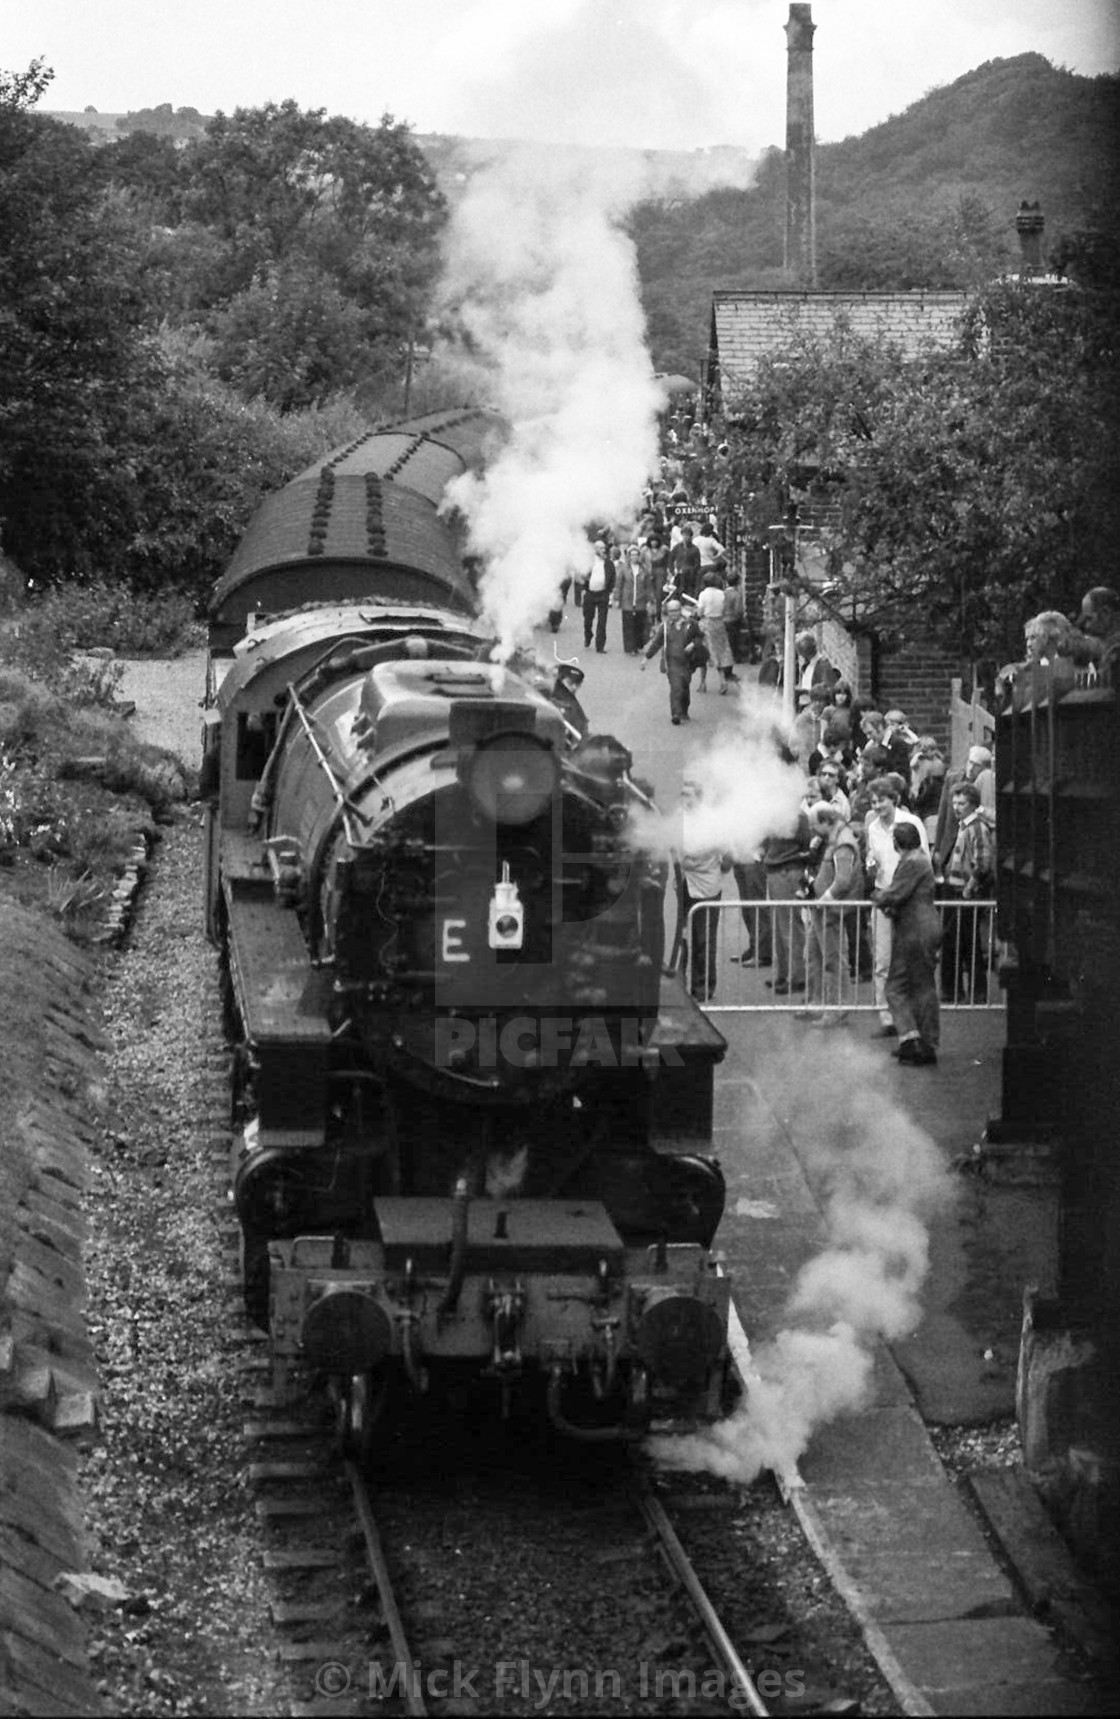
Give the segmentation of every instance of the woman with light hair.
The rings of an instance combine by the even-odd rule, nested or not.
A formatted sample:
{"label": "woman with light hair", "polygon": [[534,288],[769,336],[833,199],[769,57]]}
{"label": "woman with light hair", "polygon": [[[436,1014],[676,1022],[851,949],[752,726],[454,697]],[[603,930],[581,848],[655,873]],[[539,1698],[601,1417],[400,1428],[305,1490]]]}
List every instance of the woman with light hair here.
{"label": "woman with light hair", "polygon": [[1043,611],[1027,620],[1024,629],[1027,663],[1047,663],[1056,656],[1072,655],[1077,632],[1065,615],[1058,611]]}
{"label": "woman with light hair", "polygon": [[[701,590],[696,605],[696,613],[708,652],[709,661],[719,672],[721,679],[719,691],[723,696],[736,678],[734,674],[734,663],[724,619],[725,601],[725,588],[723,579],[717,571],[711,570],[703,574]],[[707,664],[701,668],[700,692],[707,691]]]}
{"label": "woman with light hair", "polygon": [[934,736],[924,735],[919,738],[911,758],[910,809],[923,822],[931,842],[935,833],[946,775],[945,759]]}

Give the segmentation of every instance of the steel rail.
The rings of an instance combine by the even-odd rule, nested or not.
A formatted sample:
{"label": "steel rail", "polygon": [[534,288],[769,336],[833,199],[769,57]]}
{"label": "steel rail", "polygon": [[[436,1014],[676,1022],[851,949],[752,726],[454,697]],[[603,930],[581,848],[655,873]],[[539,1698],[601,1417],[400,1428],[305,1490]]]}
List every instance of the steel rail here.
{"label": "steel rail", "polygon": [[660,1501],[655,1497],[644,1478],[636,1482],[636,1500],[672,1572],[681,1583],[704,1629],[717,1660],[728,1671],[733,1687],[732,1705],[738,1710],[745,1709],[759,1719],[766,1719],[769,1711],[758,1692],[750,1673],[722,1623],[674,1529]]}
{"label": "steel rail", "polygon": [[365,1541],[367,1553],[378,1591],[383,1615],[397,1662],[403,1669],[407,1712],[419,1719],[423,1719],[427,1713],[419,1680],[413,1676],[413,1663],[396,1600],[380,1534],[373,1512],[368,1489],[359,1469],[353,1461],[347,1459],[344,1465],[346,1474],[351,1486]]}

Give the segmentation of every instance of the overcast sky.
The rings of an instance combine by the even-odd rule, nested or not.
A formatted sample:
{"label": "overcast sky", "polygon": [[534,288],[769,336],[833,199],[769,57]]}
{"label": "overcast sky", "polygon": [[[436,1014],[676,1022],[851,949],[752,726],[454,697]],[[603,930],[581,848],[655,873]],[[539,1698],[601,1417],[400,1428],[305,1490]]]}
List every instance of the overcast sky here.
{"label": "overcast sky", "polygon": [[[210,113],[286,99],[375,124],[385,111],[422,132],[684,149],[726,144],[757,150],[784,141],[786,0],[190,0],[0,0],[0,67],[19,72],[40,56],[56,73],[41,108],[122,112],[165,102]],[[1120,0],[813,0],[816,127],[822,143],[859,133],[986,61],[1036,50],[1056,64],[1086,75],[1120,71]]]}

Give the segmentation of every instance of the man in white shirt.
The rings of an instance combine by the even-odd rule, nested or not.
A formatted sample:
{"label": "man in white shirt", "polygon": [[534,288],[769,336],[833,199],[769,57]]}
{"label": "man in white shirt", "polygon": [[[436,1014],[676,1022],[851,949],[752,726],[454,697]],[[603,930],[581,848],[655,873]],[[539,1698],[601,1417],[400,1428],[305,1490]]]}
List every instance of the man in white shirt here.
{"label": "man in white shirt", "polygon": [[700,912],[689,922],[690,910],[697,905],[714,903],[722,896],[724,874],[731,869],[731,856],[707,845],[703,829],[703,787],[696,777],[683,779],[681,794],[681,848],[679,862],[681,924],[689,927],[691,941],[689,987],[697,1002],[709,1001],[715,990],[717,973],[718,911]]}
{"label": "man in white shirt", "polygon": [[[921,851],[929,856],[928,838],[922,820],[900,806],[898,787],[888,777],[878,777],[870,783],[871,808],[866,820],[866,851],[865,864],[871,888],[883,889],[891,882],[900,857],[893,840],[894,827],[899,823],[913,824],[919,831]],[[878,908],[873,908],[872,916],[874,983],[874,1001],[880,1017],[879,1037],[896,1037],[897,1033],[886,999],[886,983],[890,966],[892,925],[889,917]]]}
{"label": "man in white shirt", "polygon": [[706,570],[726,565],[726,551],[716,536],[710,522],[706,520],[701,523],[694,539],[695,545],[700,554],[701,578]]}
{"label": "man in white shirt", "polygon": [[583,589],[582,605],[585,648],[591,647],[593,627],[595,632],[595,650],[601,655],[606,647],[607,613],[615,576],[613,564],[607,555],[606,542],[602,539],[596,539],[594,545],[594,560]]}

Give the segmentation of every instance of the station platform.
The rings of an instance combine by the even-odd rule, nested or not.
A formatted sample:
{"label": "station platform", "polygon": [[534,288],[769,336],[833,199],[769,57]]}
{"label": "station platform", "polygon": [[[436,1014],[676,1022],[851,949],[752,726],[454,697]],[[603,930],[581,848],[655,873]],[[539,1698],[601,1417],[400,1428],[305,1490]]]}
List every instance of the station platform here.
{"label": "station platform", "polygon": [[[879,1657],[910,1712],[968,1714],[1088,1713],[1114,1710],[1116,1695],[1065,1653],[997,1559],[982,1526],[938,1458],[925,1423],[967,1425],[1012,1415],[1022,1288],[1054,1271],[1058,1192],[1053,1186],[991,1186],[971,1168],[986,1119],[998,1110],[1002,1014],[992,1013],[945,1015],[940,1063],[934,1068],[900,1067],[868,1015],[841,1030],[821,1033],[787,1016],[717,1016],[729,1046],[716,1086],[716,1145],[728,1184],[727,1212],[719,1235],[740,1316],[759,1361],[778,1334],[810,1324],[791,1307],[804,1268],[836,1272],[838,1311],[853,1292],[842,1273],[861,1267],[847,1245],[861,1230],[846,1203],[855,1184],[898,1225],[900,1257],[921,1263],[922,1239],[907,1232],[908,1213],[924,1228],[929,1262],[908,1326],[886,1341],[865,1340],[873,1361],[868,1388],[857,1410],[819,1418],[799,1458],[804,1507],[834,1578],[848,1587]],[[862,1173],[843,1160],[868,1155]],[[924,1199],[914,1182],[929,1178]]]}

